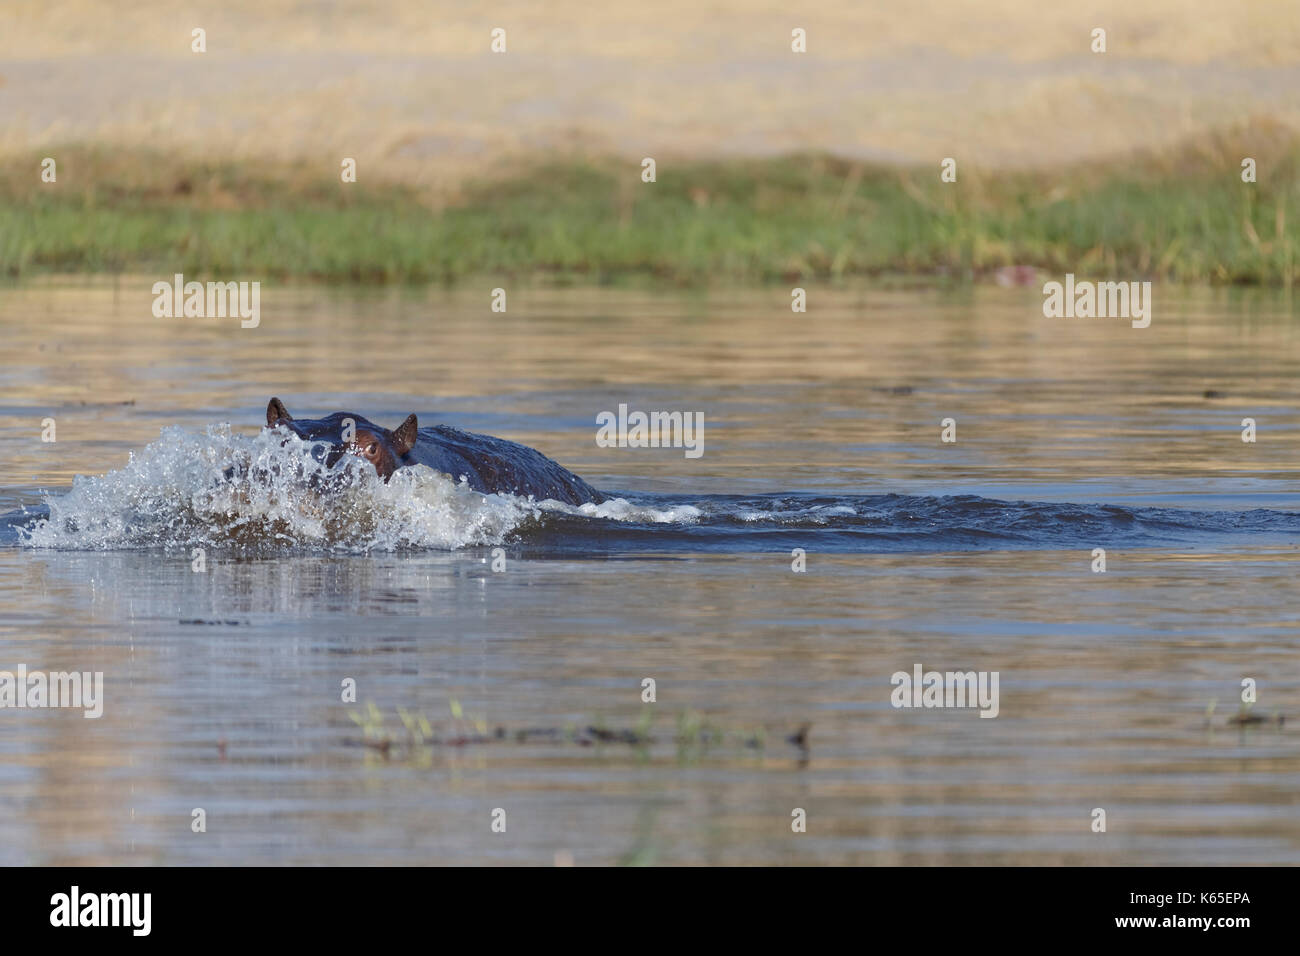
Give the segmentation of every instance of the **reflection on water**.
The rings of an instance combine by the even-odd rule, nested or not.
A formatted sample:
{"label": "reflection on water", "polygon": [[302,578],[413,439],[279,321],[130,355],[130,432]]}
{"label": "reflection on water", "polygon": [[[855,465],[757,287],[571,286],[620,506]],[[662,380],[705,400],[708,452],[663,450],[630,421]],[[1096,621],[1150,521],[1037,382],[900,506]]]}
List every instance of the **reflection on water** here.
{"label": "reflection on water", "polygon": [[[1297,331],[1288,302],[1159,290],[1152,328],[1042,319],[1038,294],[817,291],[811,314],[792,318],[781,290],[689,296],[582,290],[519,290],[503,317],[470,292],[342,293],[267,290],[261,329],[151,317],[147,281],[116,288],[0,290],[9,361],[0,375],[0,512],[66,493],[73,475],[116,471],[170,424],[193,431],[227,420],[252,437],[272,393],[304,412],[348,409],[393,422],[410,413],[530,443],[601,487],[654,501],[733,507],[722,548],[712,518],[610,539],[576,515],[504,544],[506,571],[495,573],[491,546],[364,553],[244,553],[216,547],[198,574],[186,546],[85,552],[0,546],[0,667],[105,672],[105,717],[86,721],[78,711],[0,710],[0,863],[550,863],[566,852],[578,863],[1300,863],[1296,573],[1300,567],[1295,498]],[[1012,539],[916,548],[835,539],[835,523],[773,527],[735,514],[796,491],[941,521],[952,501],[877,496],[976,495],[1061,504],[1017,514]],[[926,669],[999,671],[1001,715],[892,709],[889,676],[920,662]],[[596,448],[594,416],[618,405],[703,411],[708,452]],[[1098,502],[1187,523],[1176,535],[1132,535],[1099,519],[1064,539],[1033,517]],[[1243,676],[1259,681],[1258,713],[1292,720],[1232,727]],[[423,716],[437,745],[415,744],[397,709],[418,729]],[[1092,574],[1091,531],[1107,549],[1107,573]],[[942,418],[957,419],[958,443],[938,442]],[[1092,808],[1107,808],[1107,834],[1090,832]],[[1245,416],[1259,421],[1258,443],[1239,441]],[[790,833],[794,807],[808,810],[808,833]],[[807,573],[791,573],[791,548],[807,550]],[[43,418],[56,419],[58,442],[38,441]],[[363,730],[369,703],[383,716],[383,731]],[[657,703],[641,703],[643,678],[656,679]],[[190,832],[195,807],[207,810],[207,833]],[[339,699],[346,678],[357,681],[357,705]],[[507,810],[507,833],[490,832],[496,807]],[[806,749],[788,738],[811,723]]]}

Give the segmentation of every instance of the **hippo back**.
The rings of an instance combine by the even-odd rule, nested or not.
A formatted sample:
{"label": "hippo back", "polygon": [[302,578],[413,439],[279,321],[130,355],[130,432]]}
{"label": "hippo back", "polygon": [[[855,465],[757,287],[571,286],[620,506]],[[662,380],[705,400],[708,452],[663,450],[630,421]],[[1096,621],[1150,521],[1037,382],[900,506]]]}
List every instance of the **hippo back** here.
{"label": "hippo back", "polygon": [[539,500],[552,499],[571,504],[600,503],[605,497],[579,477],[534,449],[514,442],[439,425],[419,429],[419,438],[410,452],[400,460],[401,467],[422,464],[458,480],[463,476],[471,487],[482,493],[507,493]]}

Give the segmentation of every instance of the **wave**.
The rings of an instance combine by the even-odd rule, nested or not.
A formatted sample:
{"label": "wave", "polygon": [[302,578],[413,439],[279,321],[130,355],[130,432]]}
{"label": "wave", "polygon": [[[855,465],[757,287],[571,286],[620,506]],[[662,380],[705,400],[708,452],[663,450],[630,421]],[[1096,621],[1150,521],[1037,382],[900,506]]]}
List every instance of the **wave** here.
{"label": "wave", "polygon": [[972,495],[942,496],[777,494],[752,496],[706,495],[686,501],[677,496],[627,494],[598,504],[575,505],[475,492],[464,483],[421,466],[401,469],[385,485],[368,466],[351,458],[326,467],[320,445],[266,431],[251,436],[233,433],[228,426],[210,426],[202,433],[171,427],[116,472],[75,479],[70,491],[47,494],[41,507],[0,517],[0,542],[45,549],[232,548],[257,552],[446,550],[509,544],[563,553],[629,550],[765,550],[800,547],[833,552],[1090,547],[1114,545],[1165,546],[1225,535],[1268,536],[1292,541],[1300,534],[1300,512],[1271,509],[1216,511],[1176,508],[997,500]]}

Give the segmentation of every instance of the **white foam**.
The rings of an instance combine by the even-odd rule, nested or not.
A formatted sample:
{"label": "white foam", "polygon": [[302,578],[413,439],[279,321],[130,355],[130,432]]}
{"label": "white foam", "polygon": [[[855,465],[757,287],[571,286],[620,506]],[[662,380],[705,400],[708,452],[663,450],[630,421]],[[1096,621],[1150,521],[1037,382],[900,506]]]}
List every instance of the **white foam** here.
{"label": "white foam", "polygon": [[766,511],[750,510],[739,512],[737,516],[740,520],[750,523],[759,523],[778,522],[784,524],[804,523],[825,525],[832,523],[831,519],[837,517],[855,517],[858,513],[853,507],[846,505],[815,505],[807,508],[793,508],[777,511]]}
{"label": "white foam", "polygon": [[634,504],[622,498],[613,498],[599,504],[589,503],[577,506],[572,506],[552,501],[544,503],[552,510],[566,511],[587,516],[629,522],[664,523],[694,523],[702,514],[699,508],[689,505],[678,505],[666,508],[656,508]]}

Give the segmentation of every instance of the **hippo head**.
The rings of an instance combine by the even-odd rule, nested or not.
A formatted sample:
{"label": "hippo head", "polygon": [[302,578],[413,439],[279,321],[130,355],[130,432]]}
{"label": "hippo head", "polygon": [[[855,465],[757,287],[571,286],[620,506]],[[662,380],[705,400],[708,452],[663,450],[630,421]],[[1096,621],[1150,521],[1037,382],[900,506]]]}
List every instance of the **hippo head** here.
{"label": "hippo head", "polygon": [[337,412],[319,420],[294,420],[280,400],[273,397],[267,406],[267,428],[283,426],[307,441],[324,443],[329,447],[324,463],[331,468],[345,454],[352,454],[372,464],[386,483],[398,466],[400,460],[411,451],[418,437],[417,415],[412,414],[395,430],[388,430],[352,413]]}

